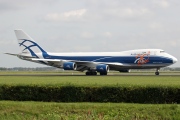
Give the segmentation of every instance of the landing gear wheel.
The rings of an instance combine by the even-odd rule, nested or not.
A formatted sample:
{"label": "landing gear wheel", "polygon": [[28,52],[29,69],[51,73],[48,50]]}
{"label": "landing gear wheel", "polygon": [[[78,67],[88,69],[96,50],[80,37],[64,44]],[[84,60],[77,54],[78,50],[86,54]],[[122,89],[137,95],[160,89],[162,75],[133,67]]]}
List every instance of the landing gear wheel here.
{"label": "landing gear wheel", "polygon": [[159,72],[160,68],[157,68],[155,74],[155,75],[159,75]]}
{"label": "landing gear wheel", "polygon": [[88,71],[87,73],[86,71],[86,75],[97,75],[97,72],[92,72]]}
{"label": "landing gear wheel", "polygon": [[97,75],[97,72],[93,72],[93,75]]}
{"label": "landing gear wheel", "polygon": [[100,72],[100,75],[107,75],[107,72]]}
{"label": "landing gear wheel", "polygon": [[159,72],[155,72],[155,75],[159,75]]}

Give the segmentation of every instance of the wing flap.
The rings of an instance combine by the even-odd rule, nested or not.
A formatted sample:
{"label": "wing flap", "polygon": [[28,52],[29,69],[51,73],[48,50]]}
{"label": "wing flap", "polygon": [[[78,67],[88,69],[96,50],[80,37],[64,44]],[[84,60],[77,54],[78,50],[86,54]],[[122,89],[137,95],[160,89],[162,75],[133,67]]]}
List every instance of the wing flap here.
{"label": "wing flap", "polygon": [[107,63],[105,64],[112,66],[110,65],[117,66],[123,66],[123,64],[121,63]]}

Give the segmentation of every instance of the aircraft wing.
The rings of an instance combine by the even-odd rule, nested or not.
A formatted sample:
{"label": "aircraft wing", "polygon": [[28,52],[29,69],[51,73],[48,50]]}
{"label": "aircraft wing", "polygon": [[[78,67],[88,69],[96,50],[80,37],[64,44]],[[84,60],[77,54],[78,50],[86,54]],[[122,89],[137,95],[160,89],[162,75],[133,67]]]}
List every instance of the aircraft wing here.
{"label": "aircraft wing", "polygon": [[69,60],[59,59],[45,59],[33,58],[30,60],[35,61],[42,61],[47,63],[48,65],[56,67],[61,68],[63,67],[63,63],[66,62],[73,62],[77,64],[77,71],[82,71],[87,70],[92,66],[92,62],[82,61]]}
{"label": "aircraft wing", "polygon": [[77,71],[84,71],[89,69],[90,68],[96,68],[96,65],[100,64],[104,64],[109,65],[110,68],[118,67],[122,67],[125,66],[121,63],[112,63],[106,62],[102,63],[104,62],[100,62],[84,61],[69,60],[57,59],[45,59],[33,58],[30,60],[35,61],[43,61],[47,63],[48,65],[60,68],[64,67],[61,65],[65,62],[73,62],[77,64]]}
{"label": "aircraft wing", "polygon": [[96,65],[100,64],[104,64],[109,65],[110,68],[118,67],[122,67],[124,65],[121,63],[114,63],[104,62],[106,63],[100,62],[84,61],[69,60],[59,59],[50,59],[36,58],[28,56],[18,54],[8,53],[4,53],[6,54],[16,56],[22,59],[24,59],[36,62],[41,61],[45,62],[48,65],[59,68],[60,68],[64,67],[62,66],[64,62],[73,62],[77,64],[77,71],[83,71],[87,70],[91,68],[96,68]]}

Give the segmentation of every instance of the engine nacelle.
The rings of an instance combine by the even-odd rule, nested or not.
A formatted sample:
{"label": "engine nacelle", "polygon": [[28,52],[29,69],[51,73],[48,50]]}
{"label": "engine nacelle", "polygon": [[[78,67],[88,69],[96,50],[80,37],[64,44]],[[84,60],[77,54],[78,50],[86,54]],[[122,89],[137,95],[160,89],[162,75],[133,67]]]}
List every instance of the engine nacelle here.
{"label": "engine nacelle", "polygon": [[63,65],[63,69],[66,70],[76,70],[77,66],[74,62],[64,62]]}
{"label": "engine nacelle", "polygon": [[123,70],[119,70],[119,72],[128,72],[129,74],[130,70],[131,69],[121,69]]}
{"label": "engine nacelle", "polygon": [[109,66],[107,65],[101,64],[96,66],[96,71],[101,73],[105,73],[109,72]]}

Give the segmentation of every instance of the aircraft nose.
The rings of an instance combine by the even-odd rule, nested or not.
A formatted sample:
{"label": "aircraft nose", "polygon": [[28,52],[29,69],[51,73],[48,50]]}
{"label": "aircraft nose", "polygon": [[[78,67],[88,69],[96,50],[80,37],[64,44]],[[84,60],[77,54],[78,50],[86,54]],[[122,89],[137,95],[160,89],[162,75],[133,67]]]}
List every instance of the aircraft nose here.
{"label": "aircraft nose", "polygon": [[173,63],[176,63],[178,61],[177,58],[173,57]]}

